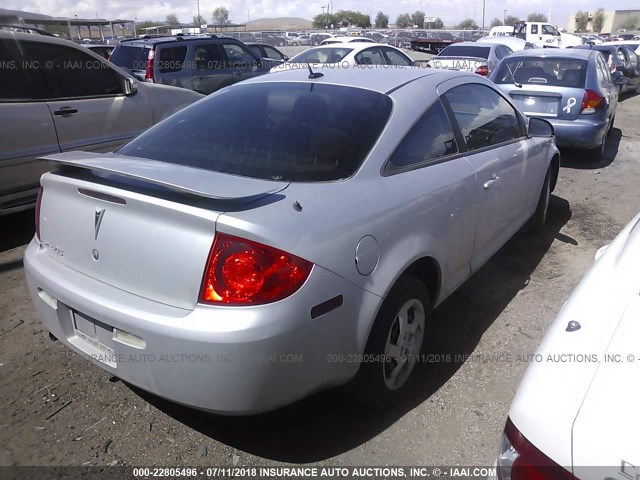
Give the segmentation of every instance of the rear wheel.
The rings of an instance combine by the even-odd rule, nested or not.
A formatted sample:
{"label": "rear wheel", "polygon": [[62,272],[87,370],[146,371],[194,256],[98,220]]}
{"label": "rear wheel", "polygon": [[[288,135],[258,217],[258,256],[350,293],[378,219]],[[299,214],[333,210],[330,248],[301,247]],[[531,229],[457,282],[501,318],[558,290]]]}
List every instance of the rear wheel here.
{"label": "rear wheel", "polygon": [[362,401],[372,406],[383,407],[397,402],[404,394],[411,378],[420,355],[423,351],[431,320],[431,304],[428,291],[424,284],[414,276],[407,275],[400,278],[385,300],[377,316],[370,334],[365,351],[365,356],[358,373],[351,385],[352,392]]}

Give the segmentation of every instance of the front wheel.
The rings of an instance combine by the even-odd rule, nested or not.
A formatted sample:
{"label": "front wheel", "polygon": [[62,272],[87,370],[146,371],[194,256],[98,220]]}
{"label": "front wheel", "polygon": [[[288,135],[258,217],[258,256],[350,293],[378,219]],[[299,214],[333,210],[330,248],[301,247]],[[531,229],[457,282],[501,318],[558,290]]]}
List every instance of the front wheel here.
{"label": "front wheel", "polygon": [[542,189],[537,205],[536,210],[528,222],[524,229],[526,232],[537,233],[543,231],[547,221],[549,204],[550,204],[551,186],[551,168],[550,166],[545,177]]}
{"label": "front wheel", "polygon": [[406,275],[400,278],[384,301],[371,330],[360,369],[351,386],[354,393],[364,402],[375,407],[384,407],[397,402],[404,394],[424,348],[430,325],[432,312],[429,292],[423,283],[412,275]]}

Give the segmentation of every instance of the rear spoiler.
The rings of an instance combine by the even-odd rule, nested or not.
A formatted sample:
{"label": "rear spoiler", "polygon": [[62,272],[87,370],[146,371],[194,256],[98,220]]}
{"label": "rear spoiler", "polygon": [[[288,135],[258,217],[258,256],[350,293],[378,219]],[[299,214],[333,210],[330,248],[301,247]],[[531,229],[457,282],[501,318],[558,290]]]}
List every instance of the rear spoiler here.
{"label": "rear spoiler", "polygon": [[231,200],[244,199],[276,193],[285,189],[290,183],[257,179],[227,174],[191,167],[152,160],[113,154],[102,154],[77,151],[42,156],[38,159],[59,165],[112,174],[143,181],[158,185],[179,193],[184,193],[215,200]]}

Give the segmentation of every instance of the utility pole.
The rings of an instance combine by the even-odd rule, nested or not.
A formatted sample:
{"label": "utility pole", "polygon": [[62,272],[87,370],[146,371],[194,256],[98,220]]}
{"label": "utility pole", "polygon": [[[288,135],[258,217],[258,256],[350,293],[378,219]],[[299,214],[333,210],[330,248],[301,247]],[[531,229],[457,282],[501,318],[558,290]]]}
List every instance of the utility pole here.
{"label": "utility pole", "polygon": [[200,16],[200,9],[199,0],[197,0],[197,19],[199,23],[201,19]]}
{"label": "utility pole", "polygon": [[322,15],[324,27],[326,30],[326,21],[325,8],[326,8],[324,5],[320,8],[322,8]]}
{"label": "utility pole", "polygon": [[482,22],[482,30],[484,33],[485,25],[485,18],[486,4],[486,0],[483,0],[483,5]]}
{"label": "utility pole", "polygon": [[250,8],[247,9],[247,14],[248,22],[250,22]]}
{"label": "utility pole", "polygon": [[503,26],[507,25],[506,24],[506,14],[507,10],[506,9],[502,11],[504,12],[503,16]]}

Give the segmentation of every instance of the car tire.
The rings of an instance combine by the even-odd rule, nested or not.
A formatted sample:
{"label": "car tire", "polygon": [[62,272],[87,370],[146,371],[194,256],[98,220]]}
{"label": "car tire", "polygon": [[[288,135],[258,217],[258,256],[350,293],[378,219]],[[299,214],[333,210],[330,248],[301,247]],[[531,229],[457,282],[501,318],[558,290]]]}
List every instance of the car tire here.
{"label": "car tire", "polygon": [[551,192],[551,176],[552,168],[549,167],[543,183],[542,190],[534,213],[525,226],[523,230],[528,233],[539,233],[543,231],[547,221]]}
{"label": "car tire", "polygon": [[431,321],[432,311],[430,296],[426,286],[413,275],[404,275],[396,283],[384,301],[372,327],[365,350],[365,357],[355,378],[349,386],[352,394],[364,403],[377,408],[383,408],[391,405],[403,398],[412,378],[420,356],[425,347]]}
{"label": "car tire", "polygon": [[601,160],[604,156],[606,148],[606,141],[609,135],[609,129],[605,133],[602,139],[601,143],[598,147],[588,150],[587,155],[588,153],[588,158],[592,161],[596,162]]}
{"label": "car tire", "polygon": [[639,79],[637,85],[636,83],[635,94],[639,94],[640,96],[640,81]]}

